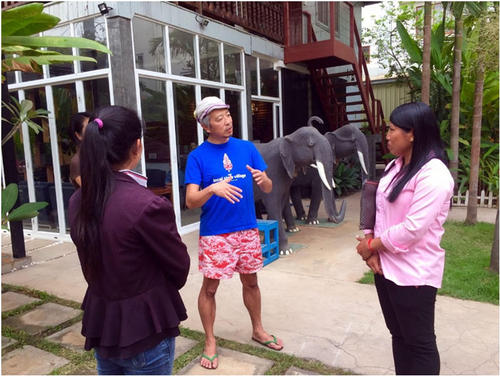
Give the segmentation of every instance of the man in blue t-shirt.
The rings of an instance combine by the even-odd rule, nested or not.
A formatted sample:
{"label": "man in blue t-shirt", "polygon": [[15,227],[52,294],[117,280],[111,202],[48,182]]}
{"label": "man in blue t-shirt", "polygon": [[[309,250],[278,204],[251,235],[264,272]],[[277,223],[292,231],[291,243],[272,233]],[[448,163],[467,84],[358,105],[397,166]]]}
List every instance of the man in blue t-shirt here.
{"label": "man in blue t-shirt", "polygon": [[253,180],[263,192],[268,193],[272,190],[272,182],[264,171],[267,167],[259,152],[251,142],[232,138],[233,131],[232,120],[228,105],[216,97],[206,97],[197,105],[194,116],[208,134],[208,139],[189,154],[185,173],[186,193],[186,205],[190,208],[203,207],[200,222],[199,257],[199,270],[203,273],[204,277],[198,300],[199,312],[206,336],[204,351],[201,358],[201,366],[211,369],[217,368],[218,358],[213,328],[215,319],[215,296],[220,279],[230,279],[234,272],[238,272],[242,283],[244,303],[249,312],[253,328],[252,339],[270,348],[279,351],[284,347],[282,341],[264,330],[261,318],[261,297],[256,274],[262,267],[262,254],[257,226],[253,194]]}

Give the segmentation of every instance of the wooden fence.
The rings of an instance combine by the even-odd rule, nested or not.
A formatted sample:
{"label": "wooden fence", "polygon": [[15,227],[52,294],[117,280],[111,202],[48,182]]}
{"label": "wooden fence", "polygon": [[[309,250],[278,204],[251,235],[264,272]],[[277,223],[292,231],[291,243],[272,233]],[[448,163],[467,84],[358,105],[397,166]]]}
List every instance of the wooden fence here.
{"label": "wooden fence", "polygon": [[[486,196],[486,192],[482,189],[480,196],[477,196],[478,204],[479,207],[495,208],[498,207],[498,197],[493,196],[493,192],[490,191]],[[453,206],[467,206],[470,198],[468,189],[463,196],[459,191],[458,195],[453,196],[452,202]]]}

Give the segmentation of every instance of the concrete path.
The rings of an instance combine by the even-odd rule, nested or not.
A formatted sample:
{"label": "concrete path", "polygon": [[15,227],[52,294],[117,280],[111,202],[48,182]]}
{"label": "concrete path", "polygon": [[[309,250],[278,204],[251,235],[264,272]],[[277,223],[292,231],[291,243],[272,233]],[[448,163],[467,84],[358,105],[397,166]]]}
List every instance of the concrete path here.
{"label": "concrete path", "polygon": [[[363,374],[394,374],[390,337],[383,320],[374,286],[356,283],[367,269],[355,251],[359,211],[359,193],[348,198],[346,219],[340,226],[331,227],[302,226],[300,232],[289,236],[289,242],[305,245],[293,254],[282,258],[265,267],[258,275],[261,288],[264,326],[270,333],[278,335],[285,343],[284,352],[303,358],[316,359],[329,366],[347,369]],[[499,374],[499,306],[438,296],[436,310],[436,331],[441,358],[441,374]],[[45,245],[29,252],[34,262],[31,266],[1,276],[4,283],[42,290],[62,298],[81,302],[86,288],[74,247],[70,242]],[[250,320],[242,302],[240,278],[222,282],[217,293],[217,316],[215,328],[217,336],[242,343],[252,344]],[[194,330],[203,331],[197,309],[197,298],[202,279],[197,269],[197,232],[183,236],[192,260],[190,275],[182,293],[190,317],[182,325]],[[245,357],[236,361],[230,350],[222,349],[219,373],[240,373],[230,369],[238,363],[253,364],[253,368],[244,368],[246,373],[260,374],[269,366]],[[480,219],[494,223],[496,213],[495,209],[480,209]],[[202,374],[195,362],[181,371],[187,374]],[[461,210],[453,208],[451,218],[463,221]],[[289,369],[288,374],[297,374],[301,371]]]}

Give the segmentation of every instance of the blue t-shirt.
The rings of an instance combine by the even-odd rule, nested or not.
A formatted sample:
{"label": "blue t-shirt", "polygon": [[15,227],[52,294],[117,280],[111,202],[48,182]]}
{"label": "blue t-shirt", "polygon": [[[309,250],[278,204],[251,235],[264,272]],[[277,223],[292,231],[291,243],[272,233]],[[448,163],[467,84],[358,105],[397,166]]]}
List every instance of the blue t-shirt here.
{"label": "blue t-shirt", "polygon": [[259,170],[264,171],[267,167],[262,157],[251,142],[230,137],[227,143],[221,144],[214,144],[206,141],[189,154],[185,174],[185,184],[197,184],[203,189],[212,184],[219,182],[232,175],[230,184],[241,188],[243,197],[240,201],[232,204],[224,198],[214,195],[202,206],[202,212],[200,222],[200,235],[204,236],[228,233],[257,227],[253,191],[253,178],[246,165]]}

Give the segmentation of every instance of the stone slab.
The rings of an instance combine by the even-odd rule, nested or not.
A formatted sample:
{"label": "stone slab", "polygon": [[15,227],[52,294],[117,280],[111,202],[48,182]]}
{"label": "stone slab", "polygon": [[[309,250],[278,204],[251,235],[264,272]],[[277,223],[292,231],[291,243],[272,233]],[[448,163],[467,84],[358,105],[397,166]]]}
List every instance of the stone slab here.
{"label": "stone slab", "polygon": [[3,324],[26,332],[31,335],[36,335],[51,327],[61,324],[77,316],[82,311],[68,307],[53,303],[46,303],[22,315],[10,317],[5,320]]}
{"label": "stone slab", "polygon": [[2,247],[5,246],[10,245],[11,243],[11,238],[10,234],[5,233],[2,233],[1,241]]}
{"label": "stone slab", "polygon": [[293,366],[294,367],[290,367],[286,372],[285,375],[316,375],[316,373],[314,372],[298,368]]}
{"label": "stone slab", "polygon": [[74,324],[73,325],[53,334],[45,338],[49,341],[57,343],[78,352],[84,352],[85,337],[81,333],[82,327],[82,323],[81,321]]}
{"label": "stone slab", "polygon": [[22,268],[31,264],[32,260],[31,256],[27,256],[22,258],[14,258],[11,254],[2,252],[2,275],[8,273],[12,272],[10,271],[18,270]]}
{"label": "stone slab", "polygon": [[[47,246],[54,243],[55,241],[53,240],[45,239],[25,238],[25,250],[27,254],[34,250]],[[9,253],[7,254],[12,254],[12,248],[11,244],[2,245],[2,252]]]}
{"label": "stone slab", "polygon": [[2,282],[10,284],[44,291],[62,298],[79,302],[83,301],[87,285],[82,273],[80,263],[76,252],[63,257],[58,258],[44,263],[37,264],[33,267],[18,270],[13,273],[9,273],[2,276]]}
{"label": "stone slab", "polygon": [[273,365],[273,361],[223,348],[218,348],[219,360],[218,367],[216,370],[203,368],[200,364],[200,357],[198,357],[181,370],[180,369],[179,374],[192,375],[262,375]]}
{"label": "stone slab", "polygon": [[35,298],[22,294],[11,291],[7,291],[9,292],[2,293],[1,304],[2,302],[2,307],[1,311],[3,312],[12,310],[22,306],[28,304],[35,302],[40,301],[40,299]]}
{"label": "stone slab", "polygon": [[18,341],[12,338],[2,336],[2,350],[18,342]]}
{"label": "stone slab", "polygon": [[176,337],[175,349],[175,353],[174,358],[176,359],[180,356],[188,351],[198,343],[197,341],[187,338],[181,336],[177,336],[179,337]]}
{"label": "stone slab", "polygon": [[59,258],[72,253],[76,253],[76,248],[74,244],[70,242],[54,242],[51,245],[36,249],[29,252],[31,256],[34,263],[46,262],[54,259]]}
{"label": "stone slab", "polygon": [[8,353],[2,357],[2,374],[15,375],[45,375],[62,366],[70,362],[68,360],[32,346],[27,345]]}

